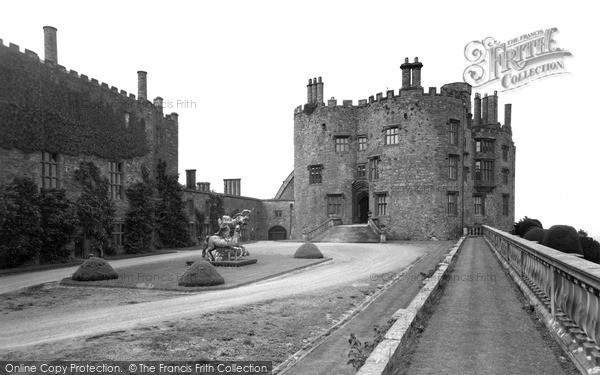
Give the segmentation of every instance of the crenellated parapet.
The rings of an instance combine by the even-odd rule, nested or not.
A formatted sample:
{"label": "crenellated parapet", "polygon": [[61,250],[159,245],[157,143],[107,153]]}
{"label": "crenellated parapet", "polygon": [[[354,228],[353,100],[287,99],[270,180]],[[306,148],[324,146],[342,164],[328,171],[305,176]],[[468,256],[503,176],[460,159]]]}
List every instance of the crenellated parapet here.
{"label": "crenellated parapet", "polygon": [[[32,70],[39,69],[53,75],[53,79],[67,81],[73,84],[81,85],[82,88],[89,90],[92,96],[105,97],[107,101],[121,101],[126,102],[128,106],[133,106],[146,109],[150,108],[162,111],[162,107],[157,107],[155,103],[147,101],[147,73],[143,71],[138,71],[138,93],[136,101],[136,95],[108,84],[90,76],[71,69],[67,69],[65,66],[58,64],[57,58],[56,37],[56,29],[50,26],[44,26],[45,53],[45,59],[42,60],[37,53],[28,49],[21,50],[19,45],[12,43],[5,45],[3,40],[0,38],[0,56],[5,55],[9,56],[22,64],[29,65]],[[30,64],[40,64],[38,66]]]}

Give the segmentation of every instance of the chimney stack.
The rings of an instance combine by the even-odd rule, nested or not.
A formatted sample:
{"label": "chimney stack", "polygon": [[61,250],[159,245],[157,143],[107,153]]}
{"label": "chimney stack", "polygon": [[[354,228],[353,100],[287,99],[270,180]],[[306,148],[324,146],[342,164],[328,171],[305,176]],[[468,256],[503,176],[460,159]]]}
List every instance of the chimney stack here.
{"label": "chimney stack", "polygon": [[479,93],[475,93],[474,104],[474,112],[473,117],[474,125],[477,126],[481,125],[481,98]]}
{"label": "chimney stack", "polygon": [[488,121],[489,99],[486,93],[482,99],[482,123],[483,125],[487,125],[489,123]]}
{"label": "chimney stack", "polygon": [[317,93],[316,102],[319,104],[323,104],[323,91],[324,85],[322,81],[322,77],[318,77],[318,80],[316,84],[317,88]]}
{"label": "chimney stack", "polygon": [[186,188],[189,189],[196,190],[196,169],[190,169],[186,170]]}
{"label": "chimney stack", "polygon": [[147,72],[143,71],[139,71],[137,72],[138,76],[138,100],[141,101],[146,101],[147,99]]}
{"label": "chimney stack", "polygon": [[412,82],[411,87],[416,88],[421,87],[421,69],[424,65],[418,61],[418,57],[415,57],[414,62],[411,66],[412,72]]}
{"label": "chimney stack", "polygon": [[240,196],[241,194],[241,179],[224,179],[224,194],[227,195]]}
{"label": "chimney stack", "polygon": [[411,84],[411,65],[413,65],[409,63],[409,60],[407,56],[404,63],[400,66],[400,67],[402,71],[402,89],[410,88]]}
{"label": "chimney stack", "polygon": [[50,62],[54,64],[58,64],[57,55],[57,28],[50,26],[43,26],[44,34],[45,58],[45,62]]}
{"label": "chimney stack", "polygon": [[504,126],[511,126],[511,121],[512,115],[511,110],[512,112],[512,104],[505,104],[505,108],[504,112],[505,118],[504,122]]}
{"label": "chimney stack", "polygon": [[307,103],[311,104],[313,100],[312,91],[312,86],[313,84],[312,79],[309,79],[307,87]]}
{"label": "chimney stack", "polygon": [[489,104],[488,112],[489,110],[488,117],[489,115],[488,123],[493,124],[497,124],[498,122],[498,100],[497,91],[494,91],[494,94],[489,97],[489,101],[488,106]]}
{"label": "chimney stack", "polygon": [[313,78],[313,84],[311,87],[312,103],[315,103],[317,100],[317,77]]}

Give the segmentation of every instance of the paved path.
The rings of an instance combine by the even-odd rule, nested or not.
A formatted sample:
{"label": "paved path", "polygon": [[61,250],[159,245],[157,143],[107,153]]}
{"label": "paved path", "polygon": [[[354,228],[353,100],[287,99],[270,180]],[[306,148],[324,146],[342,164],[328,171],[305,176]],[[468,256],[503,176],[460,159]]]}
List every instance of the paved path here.
{"label": "paved path", "polygon": [[448,242],[441,242],[433,251],[428,254],[388,290],[380,296],[362,312],[328,338],[317,348],[285,373],[285,375],[295,375],[318,374],[339,375],[344,374],[353,375],[357,373],[352,366],[347,364],[350,346],[348,340],[352,332],[362,341],[373,341],[374,336],[373,327],[377,325],[384,325],[397,309],[407,307],[420,289],[422,279],[421,272],[427,273],[431,269],[435,269],[437,264],[441,261],[452,245]]}
{"label": "paved path", "polygon": [[[402,244],[318,244],[325,256],[332,257],[333,261],[280,277],[229,290],[204,292],[163,300],[131,305],[104,307],[100,305],[85,311],[65,311],[58,314],[49,314],[42,311],[0,318],[0,355],[2,350],[41,343],[134,328],[139,325],[146,325],[167,320],[174,320],[182,317],[193,316],[272,299],[282,298],[348,284],[358,280],[369,278],[370,274],[379,274],[396,270],[410,264],[430,251],[435,246],[430,243]],[[263,242],[246,245],[251,254],[256,252],[292,255],[299,245],[296,243]],[[54,274],[45,279],[56,279],[63,276]],[[43,279],[31,274],[26,274],[39,281]],[[13,276],[7,276],[0,281],[12,280]],[[69,274],[70,270],[55,270]],[[190,256],[187,252],[181,256]]]}
{"label": "paved path", "polygon": [[553,353],[544,341],[518,299],[517,294],[492,252],[482,237],[466,239],[449,282],[415,350],[408,374],[562,374],[563,372]]}

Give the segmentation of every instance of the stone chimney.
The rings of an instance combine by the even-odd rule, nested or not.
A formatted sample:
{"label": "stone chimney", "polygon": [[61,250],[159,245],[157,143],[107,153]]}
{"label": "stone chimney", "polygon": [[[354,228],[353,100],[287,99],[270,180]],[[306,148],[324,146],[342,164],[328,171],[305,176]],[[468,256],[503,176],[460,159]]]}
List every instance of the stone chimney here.
{"label": "stone chimney", "polygon": [[412,80],[411,87],[415,88],[420,87],[421,87],[421,69],[424,65],[422,63],[418,61],[418,57],[414,57],[414,61],[411,65],[412,73]]}
{"label": "stone chimney", "polygon": [[187,170],[186,171],[186,188],[189,189],[195,190],[196,188],[196,169],[189,169]]}
{"label": "stone chimney", "polygon": [[412,64],[409,63],[409,60],[407,56],[404,63],[400,66],[400,67],[402,71],[402,89],[405,89],[410,88],[411,84],[411,68]]}
{"label": "stone chimney", "polygon": [[147,72],[143,71],[139,71],[137,72],[138,76],[138,100],[141,101],[146,101],[147,99]]}
{"label": "stone chimney", "polygon": [[45,61],[53,63],[58,65],[57,52],[57,28],[50,26],[43,26],[44,34],[45,57]]}

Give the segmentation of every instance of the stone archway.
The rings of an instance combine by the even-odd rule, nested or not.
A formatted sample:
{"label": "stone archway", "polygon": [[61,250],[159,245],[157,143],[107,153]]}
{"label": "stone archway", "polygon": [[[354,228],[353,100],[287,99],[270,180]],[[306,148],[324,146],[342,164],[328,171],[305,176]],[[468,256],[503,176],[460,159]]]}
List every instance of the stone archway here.
{"label": "stone archway", "polygon": [[273,226],[275,227],[271,227],[268,231],[268,240],[274,240],[272,241],[282,240],[286,240],[287,238],[287,233],[286,229],[280,226]]}
{"label": "stone archway", "polygon": [[369,206],[369,189],[367,181],[363,180],[357,180],[352,184],[353,200],[353,223],[367,223],[368,218]]}

